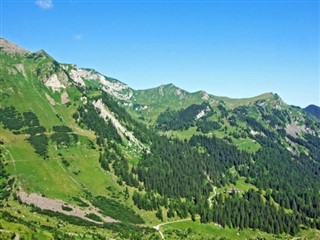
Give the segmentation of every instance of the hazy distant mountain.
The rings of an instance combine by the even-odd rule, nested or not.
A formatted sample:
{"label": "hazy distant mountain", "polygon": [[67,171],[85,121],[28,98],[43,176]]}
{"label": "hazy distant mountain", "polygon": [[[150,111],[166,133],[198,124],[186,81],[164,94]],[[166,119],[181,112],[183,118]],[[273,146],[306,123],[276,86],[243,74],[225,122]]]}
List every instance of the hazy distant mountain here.
{"label": "hazy distant mountain", "polygon": [[304,109],[306,112],[316,117],[316,118],[320,120],[320,107],[315,105],[310,105],[305,108]]}

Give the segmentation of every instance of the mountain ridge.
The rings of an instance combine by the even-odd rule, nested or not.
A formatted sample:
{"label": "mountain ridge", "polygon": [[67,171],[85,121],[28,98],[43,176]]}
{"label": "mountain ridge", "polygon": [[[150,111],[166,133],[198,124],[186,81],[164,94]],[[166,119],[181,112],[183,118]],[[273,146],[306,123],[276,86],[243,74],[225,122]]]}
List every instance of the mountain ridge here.
{"label": "mountain ridge", "polygon": [[182,91],[185,93],[190,94],[198,94],[203,95],[204,99],[206,98],[206,95],[213,97],[217,99],[221,99],[221,100],[225,99],[230,101],[234,101],[241,100],[245,102],[247,101],[251,101],[263,99],[272,98],[273,96],[277,96],[277,94],[271,92],[267,92],[259,94],[255,96],[239,98],[235,98],[224,96],[219,96],[209,93],[204,90],[199,90],[192,92],[190,92],[172,83],[167,83],[169,84],[162,84],[159,86],[154,87],[146,89],[138,89],[134,91],[152,91],[157,90],[160,92],[161,92],[160,88],[161,89],[165,88],[177,91],[177,92]]}
{"label": "mountain ridge", "polygon": [[[218,100],[225,100],[228,102],[242,101],[246,104],[249,104],[246,102],[250,102],[271,97],[275,93],[265,92],[267,93],[262,93],[256,96],[239,98],[235,98],[224,96],[218,96],[208,93],[204,90],[198,90],[194,92],[189,92],[179,87],[172,83],[162,84],[159,86],[147,89],[133,89],[123,82],[113,78],[107,77],[109,81],[111,78],[114,82],[118,82],[121,85],[125,86],[132,91],[141,92],[160,90],[164,88],[170,88],[176,91],[181,91],[187,94],[196,94],[203,95],[204,100],[210,96]],[[20,47],[17,45],[3,38],[0,38],[0,43],[3,48],[3,51],[8,51],[12,53],[25,54],[36,54],[43,55],[51,59],[55,62],[57,61],[43,49],[37,51],[33,53],[30,51]],[[106,77],[107,76],[99,72],[94,69],[85,68],[78,68],[75,64],[63,63],[61,65],[67,68],[72,66],[74,69],[83,70],[99,75],[100,76],[94,76],[98,79],[102,77]],[[129,101],[132,96],[129,95],[125,97],[116,94],[116,96]]]}

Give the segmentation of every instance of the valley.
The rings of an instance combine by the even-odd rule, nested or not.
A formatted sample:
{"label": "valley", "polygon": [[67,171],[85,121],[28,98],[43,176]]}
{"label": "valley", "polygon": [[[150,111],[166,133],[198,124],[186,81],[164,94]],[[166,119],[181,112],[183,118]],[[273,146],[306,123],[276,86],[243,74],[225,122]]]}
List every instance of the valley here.
{"label": "valley", "polygon": [[144,90],[136,90],[117,80],[106,76],[92,69],[79,68],[72,64],[61,64],[44,51],[30,52],[2,38],[0,42],[1,71],[0,78],[0,132],[0,239],[222,239],[320,239],[320,123],[314,107],[308,110],[286,104],[276,93],[267,93],[251,98],[237,99],[215,96],[203,91],[190,93],[171,84]]}

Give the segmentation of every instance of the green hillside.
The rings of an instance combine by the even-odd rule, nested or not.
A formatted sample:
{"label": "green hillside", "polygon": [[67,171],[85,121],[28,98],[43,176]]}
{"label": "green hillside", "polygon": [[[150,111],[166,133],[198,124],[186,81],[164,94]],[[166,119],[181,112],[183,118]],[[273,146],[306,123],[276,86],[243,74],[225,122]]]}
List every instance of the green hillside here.
{"label": "green hillside", "polygon": [[148,90],[135,90],[115,79],[107,77],[91,69],[79,68],[71,64],[60,64],[44,51],[32,53],[0,38],[1,73],[0,78],[0,185],[0,239],[127,239],[291,239],[295,237],[320,238],[320,122],[299,108],[287,105],[277,94],[266,93],[253,98],[237,99],[213,96],[202,91],[190,93],[171,84]]}

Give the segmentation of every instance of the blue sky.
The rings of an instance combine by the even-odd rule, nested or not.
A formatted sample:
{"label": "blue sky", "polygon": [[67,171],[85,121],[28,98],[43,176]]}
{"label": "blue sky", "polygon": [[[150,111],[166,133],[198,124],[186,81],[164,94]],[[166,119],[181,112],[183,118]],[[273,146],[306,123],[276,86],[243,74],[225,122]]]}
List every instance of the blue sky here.
{"label": "blue sky", "polygon": [[319,66],[319,1],[160,1],[114,1],[102,0],[86,1],[68,0],[64,1],[52,0],[1,0],[1,36],[23,47],[35,51],[43,48],[58,61],[66,63],[74,63],[81,67],[93,68],[108,76],[116,78],[136,89],[143,89],[171,83],[190,91],[204,90],[212,94],[237,98],[254,96],[266,92],[277,92],[287,103],[304,107],[310,103],[320,105]]}

